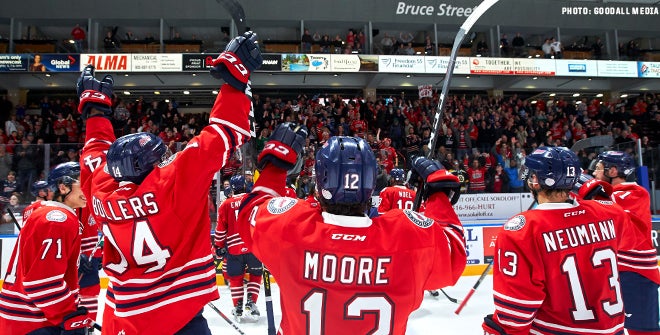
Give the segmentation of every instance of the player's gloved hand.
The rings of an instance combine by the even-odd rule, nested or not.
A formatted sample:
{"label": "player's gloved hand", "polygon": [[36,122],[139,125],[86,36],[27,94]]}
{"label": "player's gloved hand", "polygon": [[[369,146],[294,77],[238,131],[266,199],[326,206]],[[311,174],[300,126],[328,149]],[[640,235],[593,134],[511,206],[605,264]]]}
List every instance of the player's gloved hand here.
{"label": "player's gloved hand", "polygon": [[432,194],[439,191],[444,192],[448,197],[452,205],[456,203],[460,196],[460,183],[458,177],[452,174],[436,161],[422,156],[418,156],[412,158],[412,167],[414,172],[426,182],[425,193],[422,198],[426,199]]}
{"label": "player's gloved hand", "polygon": [[251,73],[262,65],[263,59],[258,45],[256,41],[257,35],[250,30],[242,35],[234,38],[226,47],[224,51],[212,62],[212,67],[209,72],[214,78],[222,79],[233,87],[241,91],[245,92],[248,85],[249,78]]}
{"label": "player's gloved hand", "polygon": [[103,266],[102,261],[102,257],[93,257],[91,263],[92,261],[93,268],[94,266],[97,270],[97,271],[102,269]]}
{"label": "player's gloved hand", "polygon": [[89,328],[93,326],[93,320],[89,317],[88,311],[86,307],[78,307],[77,310],[65,316],[62,323],[59,325],[62,329],[61,335],[87,335]]}
{"label": "player's gloved hand", "polygon": [[80,254],[79,261],[79,274],[88,274],[99,271],[98,270],[98,266],[95,266],[92,261],[88,256],[84,254]]}
{"label": "player's gloved hand", "polygon": [[577,183],[573,187],[573,193],[575,193],[579,199],[590,200],[610,200],[612,192],[612,187],[609,183],[596,179],[591,176],[587,174],[581,174]]}
{"label": "player's gloved hand", "polygon": [[[94,65],[87,65],[83,70],[77,82],[77,92],[80,99],[78,110],[83,120],[93,116],[103,116],[110,119],[112,115],[112,105],[113,87],[114,81],[111,75],[105,75],[101,81],[97,80],[94,76]],[[92,109],[97,110],[92,114]]]}
{"label": "player's gloved hand", "polygon": [[305,126],[290,122],[286,122],[279,125],[270,136],[262,151],[258,157],[257,168],[262,169],[269,163],[273,164],[284,170],[290,170],[296,165],[300,153],[301,153],[307,137],[307,129]]}
{"label": "player's gloved hand", "polygon": [[227,253],[227,251],[226,247],[215,247],[215,253],[218,258],[224,258]]}
{"label": "player's gloved hand", "polygon": [[484,335],[507,335],[502,327],[496,323],[493,319],[493,316],[494,315],[490,314],[485,317],[484,316],[484,321],[482,325],[482,329],[484,330]]}

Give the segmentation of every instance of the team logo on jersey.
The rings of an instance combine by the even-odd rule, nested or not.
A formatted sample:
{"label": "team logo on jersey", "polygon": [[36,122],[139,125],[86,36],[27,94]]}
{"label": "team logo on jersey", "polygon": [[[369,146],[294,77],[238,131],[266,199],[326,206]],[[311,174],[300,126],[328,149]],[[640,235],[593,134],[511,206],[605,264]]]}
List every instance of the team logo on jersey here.
{"label": "team logo on jersey", "polygon": [[422,228],[426,228],[430,227],[433,223],[433,219],[425,217],[424,215],[408,209],[403,210],[404,213],[413,223]]}
{"label": "team logo on jersey", "polygon": [[515,231],[517,231],[521,229],[525,226],[526,220],[524,216],[520,215],[519,215],[510,219],[506,222],[504,226],[504,230]]}
{"label": "team logo on jersey", "polygon": [[269,201],[267,208],[268,212],[272,214],[281,214],[287,211],[293,207],[297,201],[296,199],[284,197],[276,198]]}
{"label": "team logo on jersey", "polygon": [[90,226],[92,226],[96,225],[95,219],[94,219],[92,215],[89,215],[87,224]]}
{"label": "team logo on jersey", "polygon": [[61,222],[67,221],[66,220],[67,217],[65,213],[59,210],[53,210],[46,214],[46,219],[50,221]]}

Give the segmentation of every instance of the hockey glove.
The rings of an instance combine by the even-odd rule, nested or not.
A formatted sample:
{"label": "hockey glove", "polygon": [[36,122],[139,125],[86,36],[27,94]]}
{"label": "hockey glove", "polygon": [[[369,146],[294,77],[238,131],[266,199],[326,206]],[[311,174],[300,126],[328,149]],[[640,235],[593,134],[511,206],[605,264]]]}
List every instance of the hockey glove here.
{"label": "hockey glove", "polygon": [[77,310],[65,316],[62,323],[59,325],[62,329],[61,335],[84,335],[88,334],[88,329],[93,326],[93,320],[89,316],[88,311],[86,307],[78,307]]}
{"label": "hockey glove", "polygon": [[250,74],[261,66],[263,61],[262,55],[256,40],[257,35],[250,30],[242,35],[234,38],[226,47],[224,51],[216,59],[212,61],[212,67],[209,74],[218,79],[222,79],[229,84],[238,90],[245,92],[249,81]]}
{"label": "hockey glove", "polygon": [[578,182],[574,185],[574,189],[577,188],[577,195],[579,199],[590,200],[610,200],[612,192],[612,185],[604,181],[596,179],[582,173]]}
{"label": "hockey glove", "polygon": [[215,253],[217,257],[221,259],[225,257],[227,253],[227,251],[226,247],[215,247]]}
{"label": "hockey glove", "polygon": [[98,266],[93,264],[92,260],[88,256],[84,254],[80,254],[79,261],[79,274],[85,274],[85,275],[93,273],[98,271]]}
{"label": "hockey glove", "polygon": [[257,166],[261,171],[269,162],[285,170],[290,170],[296,165],[299,156],[302,151],[307,135],[307,128],[303,125],[299,125],[295,123],[287,122],[278,126],[269,138],[262,151],[258,157]]}
{"label": "hockey glove", "polygon": [[425,192],[423,195],[423,199],[427,199],[430,195],[439,191],[444,192],[448,197],[452,205],[456,203],[460,196],[460,183],[458,177],[452,174],[444,168],[441,164],[434,160],[429,159],[422,156],[412,158],[412,167],[415,173],[423,179],[426,183]]}
{"label": "hockey glove", "polygon": [[493,319],[493,316],[494,315],[490,314],[485,317],[484,316],[484,321],[482,325],[482,327],[484,331],[483,335],[507,335],[502,327],[496,323]]}
{"label": "hockey glove", "polygon": [[[82,72],[77,82],[77,92],[80,99],[78,111],[84,121],[89,117],[94,116],[103,116],[110,119],[112,115],[112,105],[113,87],[114,81],[111,75],[107,75],[99,82],[94,76],[94,65],[87,65]],[[103,113],[97,113],[90,115],[92,108]]]}

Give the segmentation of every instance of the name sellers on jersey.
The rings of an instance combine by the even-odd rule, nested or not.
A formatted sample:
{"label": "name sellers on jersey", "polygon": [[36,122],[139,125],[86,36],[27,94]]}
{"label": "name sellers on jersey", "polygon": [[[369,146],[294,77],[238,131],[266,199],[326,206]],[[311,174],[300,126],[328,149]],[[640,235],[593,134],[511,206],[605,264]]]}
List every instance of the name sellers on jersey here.
{"label": "name sellers on jersey", "polygon": [[327,283],[337,283],[347,285],[387,285],[390,281],[388,274],[389,267],[391,263],[391,257],[355,256],[339,256],[332,254],[322,254],[318,252],[306,251],[305,256],[303,277],[307,280],[316,281],[321,281]]}
{"label": "name sellers on jersey", "polygon": [[614,223],[612,219],[604,221],[600,221],[597,223],[590,223],[542,233],[545,246],[548,253],[555,251],[567,249],[614,239],[616,238]]}
{"label": "name sellers on jersey", "polygon": [[146,193],[139,196],[132,197],[110,201],[106,201],[105,204],[99,199],[96,196],[92,197],[92,204],[95,215],[107,219],[115,221],[131,220],[142,217],[155,214],[159,212],[159,208],[155,200],[155,195],[152,193]]}

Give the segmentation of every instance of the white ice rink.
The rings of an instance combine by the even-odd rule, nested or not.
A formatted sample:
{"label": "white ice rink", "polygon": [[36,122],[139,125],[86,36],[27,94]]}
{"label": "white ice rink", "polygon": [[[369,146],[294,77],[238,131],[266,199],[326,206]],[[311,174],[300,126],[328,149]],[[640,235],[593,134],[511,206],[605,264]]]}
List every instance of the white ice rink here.
{"label": "white ice rink", "polygon": [[[494,308],[492,296],[492,276],[487,276],[459,315],[453,313],[459,305],[449,301],[441,294],[436,298],[432,297],[427,292],[420,308],[411,314],[408,325],[407,335],[420,334],[465,335],[482,334],[481,325],[484,316],[493,312]],[[263,289],[257,303],[261,314],[261,319],[256,323],[241,323],[236,325],[247,335],[267,335],[267,324],[264,294]],[[208,321],[213,335],[240,334],[232,327],[211,308],[205,307],[204,316]],[[453,287],[449,287],[444,289],[449,296],[462,300],[477,280],[479,276],[465,276],[460,278],[457,284]],[[221,298],[212,303],[231,319],[231,312],[232,306],[229,289],[225,286],[219,286]],[[279,289],[275,282],[271,287],[272,291],[276,328],[281,320],[281,312],[279,306]],[[103,305],[102,297],[99,308],[99,322],[100,322]],[[105,289],[100,293],[104,297]],[[157,327],[157,322],[153,325]]]}

